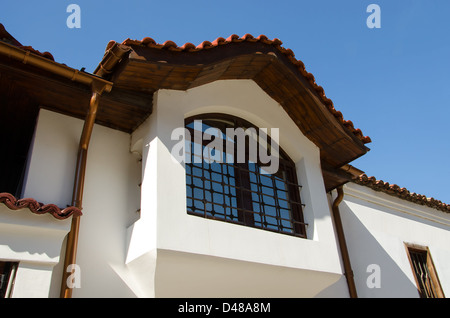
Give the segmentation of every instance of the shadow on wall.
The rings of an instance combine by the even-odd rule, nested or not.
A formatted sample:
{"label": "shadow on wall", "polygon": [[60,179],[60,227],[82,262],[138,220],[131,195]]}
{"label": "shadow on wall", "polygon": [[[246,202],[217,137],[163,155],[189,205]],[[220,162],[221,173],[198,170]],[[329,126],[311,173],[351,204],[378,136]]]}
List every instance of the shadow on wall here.
{"label": "shadow on wall", "polygon": [[0,203],[0,246],[3,246],[0,258],[17,260],[24,259],[33,262],[47,262],[52,263],[59,255],[60,247],[62,242],[70,227],[70,219],[62,220],[55,220],[52,215],[46,214],[39,215],[31,212],[26,208],[18,210],[10,210],[4,205]]}
{"label": "shadow on wall", "polygon": [[[410,280],[406,274],[394,259],[389,255],[385,249],[358,218],[344,201],[340,206],[340,210],[344,228],[345,236],[350,256],[357,292],[359,298],[415,298],[419,297],[416,285]],[[399,240],[393,240],[392,244],[400,244],[399,250],[404,250],[403,243]]]}
{"label": "shadow on wall", "polygon": [[342,275],[342,276],[338,281],[324,289],[315,296],[313,297],[316,298],[348,298],[350,297],[347,284],[346,279],[344,275]]}

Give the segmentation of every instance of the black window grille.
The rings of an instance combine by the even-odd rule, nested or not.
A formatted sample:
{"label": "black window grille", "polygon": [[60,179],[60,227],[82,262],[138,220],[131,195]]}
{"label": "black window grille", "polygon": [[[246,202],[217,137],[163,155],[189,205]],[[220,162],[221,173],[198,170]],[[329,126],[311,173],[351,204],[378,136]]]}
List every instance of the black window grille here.
{"label": "black window grille", "polygon": [[[295,163],[279,148],[279,165],[276,173],[267,174],[267,163],[263,164],[257,157],[251,157],[249,150],[250,140],[256,136],[246,135],[245,160],[238,160],[237,156],[240,149],[238,145],[237,136],[233,139],[226,135],[226,128],[256,128],[249,123],[238,118],[222,115],[215,115],[197,116],[186,120],[186,126],[192,138],[186,140],[186,170],[187,212],[192,215],[244,225],[301,237],[306,237],[306,225],[303,220],[302,205],[300,198],[300,188],[298,184],[295,169]],[[201,120],[201,131],[204,135],[208,128],[216,128],[218,133],[198,141],[193,137],[198,126],[194,125],[194,120]],[[216,153],[217,149],[208,149],[208,145],[216,137],[223,142],[222,153]],[[272,141],[266,135],[267,143],[264,148],[269,150]],[[227,151],[227,145],[232,147],[232,153]],[[261,139],[257,136],[255,140],[261,144]],[[217,162],[219,157],[221,162]]]}

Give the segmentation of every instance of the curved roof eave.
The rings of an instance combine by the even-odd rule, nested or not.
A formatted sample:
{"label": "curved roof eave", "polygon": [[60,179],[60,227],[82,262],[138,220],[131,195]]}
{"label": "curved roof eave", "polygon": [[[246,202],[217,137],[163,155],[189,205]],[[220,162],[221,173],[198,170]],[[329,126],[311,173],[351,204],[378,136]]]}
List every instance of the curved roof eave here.
{"label": "curved roof eave", "polygon": [[109,65],[106,76],[113,81],[116,88],[130,91],[153,92],[159,89],[171,89],[184,90],[218,80],[229,79],[252,79],[270,96],[282,106],[304,134],[320,148],[322,162],[328,167],[336,169],[365,154],[369,149],[365,145],[371,142],[370,137],[364,135],[361,130],[355,127],[352,121],[345,120],[341,112],[335,109],[333,102],[326,96],[323,88],[316,83],[313,75],[307,72],[304,63],[296,59],[292,50],[283,48],[279,39],[270,40],[264,34],[257,37],[247,34],[242,37],[232,35],[226,39],[221,37],[212,42],[206,41],[196,46],[190,43],[179,46],[171,40],[160,44],[148,37],[141,40],[127,39],[120,44],[112,40],[108,45],[104,57],[97,70],[101,69],[104,62],[110,60],[114,55],[114,49],[121,50],[126,47],[131,49],[126,58],[114,65]]}

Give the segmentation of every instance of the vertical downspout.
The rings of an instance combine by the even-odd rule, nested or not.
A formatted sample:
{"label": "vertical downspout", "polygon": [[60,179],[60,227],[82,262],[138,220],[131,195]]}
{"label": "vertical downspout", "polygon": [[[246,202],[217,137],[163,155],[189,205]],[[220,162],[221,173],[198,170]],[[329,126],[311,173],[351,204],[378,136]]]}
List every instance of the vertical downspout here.
{"label": "vertical downspout", "polygon": [[342,223],[339,209],[339,205],[343,199],[344,194],[342,186],[337,187],[337,196],[332,205],[333,218],[334,218],[337,235],[341,253],[344,267],[344,274],[346,278],[349,291],[351,298],[358,298],[352,269],[350,259],[346,242]]}
{"label": "vertical downspout", "polygon": [[[73,192],[72,205],[82,210],[82,204],[84,183],[88,148],[95,120],[99,102],[100,95],[106,90],[108,93],[111,89],[111,83],[102,78],[102,77],[111,73],[113,69],[131,49],[128,47],[114,42],[112,45],[108,44],[108,49],[99,65],[94,73],[100,79],[91,82],[92,94],[88,112],[84,124],[79,146]],[[69,273],[67,271],[69,265],[76,264],[76,259],[80,221],[80,216],[72,218],[71,230],[68,235],[61,287],[60,298],[72,298],[72,289],[68,284]]]}
{"label": "vertical downspout", "polygon": [[[82,203],[88,148],[97,112],[100,96],[106,86],[100,84],[100,88],[94,81],[92,84],[92,95],[90,101],[89,107],[84,124],[80,139],[77,160],[72,201],[72,205],[82,210]],[[72,218],[71,229],[68,235],[67,239],[65,256],[60,296],[62,298],[72,298],[72,289],[68,284],[69,272],[67,272],[69,265],[76,264],[76,259],[80,221],[80,216],[73,216]]]}

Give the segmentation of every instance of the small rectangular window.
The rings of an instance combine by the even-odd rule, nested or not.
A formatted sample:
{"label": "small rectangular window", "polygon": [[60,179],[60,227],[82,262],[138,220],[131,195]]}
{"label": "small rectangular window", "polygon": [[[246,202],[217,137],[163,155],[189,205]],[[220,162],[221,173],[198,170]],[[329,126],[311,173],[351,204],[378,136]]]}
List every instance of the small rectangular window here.
{"label": "small rectangular window", "polygon": [[8,298],[11,296],[16,272],[18,264],[17,262],[4,262],[0,261],[0,298]]}
{"label": "small rectangular window", "polygon": [[416,282],[419,294],[421,298],[443,298],[445,297],[442,290],[430,253],[427,247],[425,247],[414,245],[408,245],[407,243],[406,248],[407,246],[408,255],[412,269]]}

